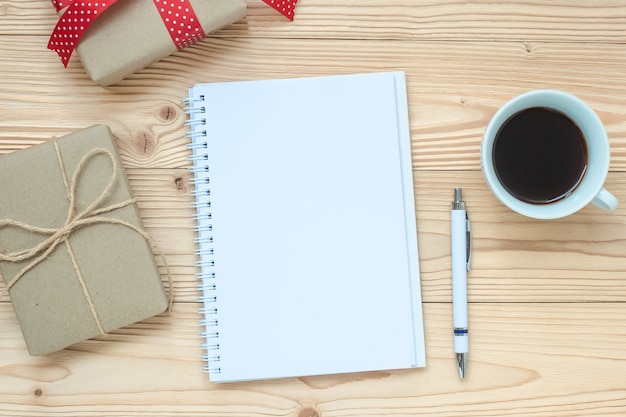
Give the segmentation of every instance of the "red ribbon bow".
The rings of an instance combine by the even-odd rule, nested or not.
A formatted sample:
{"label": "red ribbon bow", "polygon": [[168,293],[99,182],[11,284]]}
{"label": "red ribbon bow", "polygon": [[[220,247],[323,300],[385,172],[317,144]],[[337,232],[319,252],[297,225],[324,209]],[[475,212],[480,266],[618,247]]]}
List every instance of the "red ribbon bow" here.
{"label": "red ribbon bow", "polygon": [[[70,57],[84,34],[97,17],[118,0],[51,0],[57,12],[66,7],[67,9],[60,18],[49,40],[48,48],[57,52],[65,67],[67,67]],[[206,36],[194,11],[188,0],[153,0],[172,39],[178,49],[182,49],[198,41]],[[295,4],[299,0],[262,0],[266,3],[293,21]]]}
{"label": "red ribbon bow", "polygon": [[[60,18],[49,40],[48,48],[56,51],[66,67],[74,50],[89,27],[104,11],[117,2],[117,0],[52,0],[57,12],[66,7],[67,9]],[[194,43],[206,36],[194,11],[188,0],[153,0],[172,39],[177,48],[181,49]]]}

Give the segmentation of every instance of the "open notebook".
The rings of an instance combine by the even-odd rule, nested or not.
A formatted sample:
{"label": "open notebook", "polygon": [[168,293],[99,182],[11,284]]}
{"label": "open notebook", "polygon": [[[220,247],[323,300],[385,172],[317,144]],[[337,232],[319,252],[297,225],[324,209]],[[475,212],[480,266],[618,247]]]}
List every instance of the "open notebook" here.
{"label": "open notebook", "polygon": [[198,220],[206,358],[205,368],[212,381],[232,381],[420,367],[425,365],[424,341],[405,74],[395,72],[322,77],[199,84],[189,90],[188,109]]}

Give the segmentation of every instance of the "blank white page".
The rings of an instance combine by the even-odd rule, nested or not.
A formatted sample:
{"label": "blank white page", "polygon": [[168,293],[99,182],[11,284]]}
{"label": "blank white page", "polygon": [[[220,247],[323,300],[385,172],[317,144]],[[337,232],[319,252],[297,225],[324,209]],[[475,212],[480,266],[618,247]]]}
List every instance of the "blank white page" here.
{"label": "blank white page", "polygon": [[425,365],[423,329],[406,89],[403,72],[323,77],[203,84],[190,89],[190,99],[200,111],[190,117],[203,125],[194,128],[197,177],[204,163],[208,165],[208,185],[198,198],[200,218],[210,217],[201,250],[205,265],[202,270],[208,326],[208,368],[212,381],[231,381],[419,367]]}

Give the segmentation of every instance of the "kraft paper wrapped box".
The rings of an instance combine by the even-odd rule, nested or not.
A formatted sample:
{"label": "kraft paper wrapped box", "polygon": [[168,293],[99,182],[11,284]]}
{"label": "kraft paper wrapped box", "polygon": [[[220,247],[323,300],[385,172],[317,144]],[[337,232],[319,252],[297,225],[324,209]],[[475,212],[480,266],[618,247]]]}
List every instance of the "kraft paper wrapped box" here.
{"label": "kraft paper wrapped box", "polygon": [[[76,50],[88,75],[101,86],[107,86],[118,82],[129,75],[179,50],[173,41],[153,0],[119,0],[102,13],[89,27],[77,46]],[[189,0],[205,35],[207,35],[239,20],[246,15],[246,0]],[[66,8],[59,11],[61,17]]]}
{"label": "kraft paper wrapped box", "polygon": [[[0,270],[6,285],[22,272],[22,276],[9,288],[9,294],[29,351],[33,355],[46,354],[159,314],[166,310],[168,302],[151,247],[152,240],[145,232],[109,128],[99,125],[0,157],[0,169],[3,174],[0,183],[0,257]],[[74,194],[76,211],[70,210]],[[23,260],[15,259],[21,255],[28,258]],[[51,239],[57,243],[46,245]],[[36,252],[25,255],[31,249]],[[6,256],[14,257],[8,262]]]}

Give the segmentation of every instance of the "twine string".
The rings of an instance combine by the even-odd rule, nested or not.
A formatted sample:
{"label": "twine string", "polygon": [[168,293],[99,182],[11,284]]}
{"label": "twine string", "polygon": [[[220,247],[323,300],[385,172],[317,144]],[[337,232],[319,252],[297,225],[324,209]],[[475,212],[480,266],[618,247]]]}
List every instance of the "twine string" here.
{"label": "twine string", "polygon": [[[69,204],[67,216],[62,226],[58,228],[48,228],[35,226],[11,219],[0,219],[0,227],[15,227],[35,234],[48,235],[48,237],[33,247],[5,254],[0,253],[0,261],[16,263],[33,259],[30,263],[23,268],[7,283],[0,294],[0,298],[7,294],[12,287],[26,274],[45,259],[61,244],[65,245],[73,267],[94,319],[101,334],[105,336],[105,332],[77,261],[68,239],[76,229],[96,224],[106,224],[126,227],[140,235],[157,253],[165,265],[169,288],[167,312],[170,312],[173,304],[173,281],[168,262],[153,237],[137,226],[123,220],[105,217],[100,215],[126,207],[135,203],[137,199],[131,198],[121,202],[104,207],[100,207],[114,189],[119,169],[118,163],[109,150],[102,148],[93,149],[83,156],[76,167],[70,183],[67,177],[65,167],[58,144],[55,140],[54,146]],[[76,202],[77,184],[87,163],[98,154],[107,156],[112,167],[111,175],[106,186],[95,200],[81,212],[77,211]]]}

